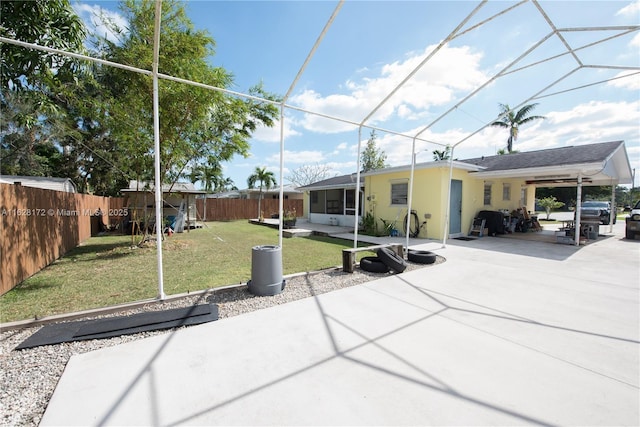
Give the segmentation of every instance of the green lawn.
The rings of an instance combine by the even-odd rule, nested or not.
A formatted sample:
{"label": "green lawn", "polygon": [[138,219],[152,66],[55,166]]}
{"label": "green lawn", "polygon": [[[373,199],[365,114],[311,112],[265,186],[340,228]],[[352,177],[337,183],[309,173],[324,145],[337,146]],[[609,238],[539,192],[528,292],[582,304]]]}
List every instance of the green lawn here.
{"label": "green lawn", "polygon": [[[7,322],[102,307],[157,297],[157,256],[154,241],[145,247],[132,249],[130,236],[107,235],[91,238],[48,267],[30,278],[0,298],[0,322]],[[163,241],[164,289],[166,295],[177,294],[245,282],[251,278],[251,247],[259,245],[278,245],[278,233],[276,229],[250,224],[246,221],[210,222],[205,228],[173,235]],[[317,270],[341,265],[341,249],[353,246],[352,241],[313,236],[306,238],[296,237],[283,240],[283,274],[289,274]],[[359,258],[372,254],[361,251]]]}

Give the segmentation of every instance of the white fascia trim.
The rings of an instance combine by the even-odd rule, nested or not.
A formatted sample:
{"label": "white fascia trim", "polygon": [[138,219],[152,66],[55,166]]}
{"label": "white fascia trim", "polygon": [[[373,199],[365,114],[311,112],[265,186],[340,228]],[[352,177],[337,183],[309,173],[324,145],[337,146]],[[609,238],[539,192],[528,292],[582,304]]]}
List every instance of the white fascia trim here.
{"label": "white fascia trim", "polygon": [[491,171],[483,171],[473,172],[469,175],[479,179],[494,178],[538,177],[542,178],[550,176],[564,176],[575,177],[578,173],[585,174],[591,174],[601,172],[605,166],[604,162],[591,163],[567,165],[530,168]]}
{"label": "white fascia trim", "polygon": [[[479,166],[464,162],[458,161],[448,162],[450,161],[438,161],[436,162],[427,162],[415,164],[414,170],[418,170],[440,168],[449,168],[451,162],[453,164],[453,169],[458,169],[470,171],[483,171],[484,167]],[[368,176],[381,175],[399,172],[411,171],[411,164],[385,168],[367,172],[361,174],[361,176]]]}
{"label": "white fascia trim", "polygon": [[[303,188],[305,192],[314,191],[324,190],[339,189],[354,189],[356,188],[356,184],[355,182],[353,183],[327,186],[307,187]],[[364,185],[364,181],[363,180],[360,184],[360,185],[363,189]]]}

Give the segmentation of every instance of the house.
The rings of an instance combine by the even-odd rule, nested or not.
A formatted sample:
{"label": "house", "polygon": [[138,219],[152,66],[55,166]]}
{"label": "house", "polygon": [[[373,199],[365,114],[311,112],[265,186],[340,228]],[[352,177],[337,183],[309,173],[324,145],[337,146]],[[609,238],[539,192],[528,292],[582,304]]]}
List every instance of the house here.
{"label": "house", "polygon": [[[291,184],[287,184],[283,186],[283,195],[284,199],[296,199],[296,200],[304,198],[304,193],[295,187]],[[263,188],[262,193],[262,199],[279,199],[280,191],[280,186],[276,186],[269,189]],[[252,199],[258,199],[260,196],[260,188],[250,188],[248,189],[240,190],[241,198]]]}
{"label": "house", "polygon": [[24,176],[0,175],[0,183],[8,184],[21,185],[28,187],[59,191],[73,193],[77,192],[76,186],[70,178],[41,177],[33,176]]}
{"label": "house", "polygon": [[[304,204],[304,215],[312,223],[346,226],[350,226],[355,224],[356,206],[356,173],[334,177],[317,182],[306,186],[298,187],[299,191],[304,192],[307,203]],[[363,205],[363,191],[364,183],[362,180],[358,193],[360,198],[359,205],[358,220],[362,219]]]}
{"label": "house", "polygon": [[[610,186],[631,183],[632,174],[623,140],[610,142],[515,153],[462,160],[449,160],[420,163],[414,166],[413,182],[411,179],[411,165],[386,168],[361,174],[365,189],[364,212],[373,216],[377,221],[395,223],[398,230],[402,233],[408,209],[415,210],[420,224],[419,237],[440,238],[444,236],[456,237],[468,234],[471,224],[480,210],[501,211],[508,213],[521,207],[528,211],[535,210],[535,187],[566,186],[576,186],[580,192],[583,185],[598,186],[603,185]],[[410,201],[409,192],[411,184],[413,189]]]}
{"label": "house", "polygon": [[[181,216],[185,219],[184,227],[189,228],[195,228],[198,219],[195,200],[197,195],[205,194],[204,191],[196,190],[194,184],[189,183],[162,184],[163,212],[163,216],[167,224],[173,224],[175,219]],[[153,183],[143,182],[133,180],[129,182],[129,187],[121,190],[124,195],[128,196],[128,207],[131,214],[131,220],[139,220],[145,223],[151,224],[155,223],[155,188]]]}
{"label": "house", "polygon": [[[241,199],[258,199],[260,196],[260,188],[247,188],[249,189],[238,190],[234,190],[218,193],[208,194],[204,197],[208,198],[218,198]],[[304,193],[296,188],[291,184],[284,185],[283,192],[284,199],[300,200],[304,198]],[[280,185],[269,189],[262,188],[262,199],[278,199],[280,192]]]}

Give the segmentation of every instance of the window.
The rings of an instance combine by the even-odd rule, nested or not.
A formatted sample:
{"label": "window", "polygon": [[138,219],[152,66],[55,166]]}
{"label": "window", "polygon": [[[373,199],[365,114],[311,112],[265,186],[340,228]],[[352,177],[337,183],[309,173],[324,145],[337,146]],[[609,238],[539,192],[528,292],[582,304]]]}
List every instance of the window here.
{"label": "window", "polygon": [[391,183],[391,205],[407,205],[408,191],[408,185],[407,181],[402,183]]}
{"label": "window", "polygon": [[[355,198],[356,190],[345,190],[345,215],[355,215],[355,204],[356,200]],[[362,211],[363,207],[362,193],[359,192],[360,198],[359,202],[359,206],[360,216]]]}
{"label": "window", "polygon": [[336,214],[340,215],[344,214],[343,209],[344,198],[342,189],[335,190],[326,190],[326,214]]}
{"label": "window", "polygon": [[490,182],[485,182],[484,185],[484,205],[491,205],[491,201],[492,185]]}
{"label": "window", "polygon": [[503,201],[510,201],[511,193],[511,185],[508,183],[503,183],[503,197],[502,195]]}
{"label": "window", "polygon": [[325,213],[325,207],[326,191],[321,190],[319,191],[311,191],[310,194],[311,203],[310,204],[310,213]]}

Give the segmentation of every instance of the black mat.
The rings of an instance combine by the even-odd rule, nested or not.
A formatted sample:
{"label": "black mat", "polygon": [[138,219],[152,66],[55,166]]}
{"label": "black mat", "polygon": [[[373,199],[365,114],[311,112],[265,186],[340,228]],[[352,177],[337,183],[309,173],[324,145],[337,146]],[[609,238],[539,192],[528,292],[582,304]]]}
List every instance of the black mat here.
{"label": "black mat", "polygon": [[181,326],[194,325],[218,320],[218,306],[214,304],[203,304],[195,306],[161,311],[147,312],[128,316],[124,316],[84,321],[79,321],[47,325],[43,327],[16,347],[17,350],[66,342],[106,338],[149,331],[167,329]]}
{"label": "black mat", "polygon": [[457,237],[453,239],[456,239],[454,240],[469,241],[476,240],[476,238],[468,237]]}

